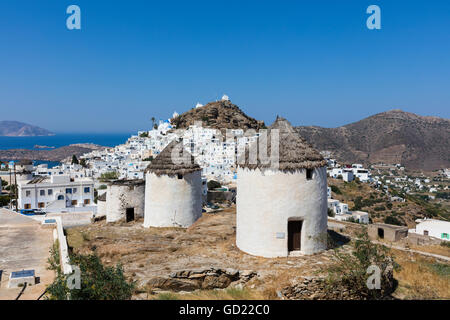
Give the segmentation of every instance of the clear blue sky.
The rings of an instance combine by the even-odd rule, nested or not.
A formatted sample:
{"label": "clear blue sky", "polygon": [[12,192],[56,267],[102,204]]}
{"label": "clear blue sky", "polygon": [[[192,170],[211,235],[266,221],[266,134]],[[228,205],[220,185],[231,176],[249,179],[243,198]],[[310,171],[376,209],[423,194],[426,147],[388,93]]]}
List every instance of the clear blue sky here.
{"label": "clear blue sky", "polygon": [[[423,115],[434,115],[449,118],[450,105],[450,1],[362,1],[213,1],[172,1],[28,0],[1,0],[0,5],[0,120],[20,120],[59,132],[128,132],[150,127],[150,117],[167,118],[175,111],[184,112],[199,102],[204,103],[219,98],[225,93],[249,115],[270,124],[278,113],[287,118],[295,125],[313,125],[336,127],[382,111],[398,108]],[[66,8],[73,3],[81,7],[82,29],[69,31],[66,27]],[[381,30],[369,30],[366,26],[366,7],[375,3],[381,7]]]}

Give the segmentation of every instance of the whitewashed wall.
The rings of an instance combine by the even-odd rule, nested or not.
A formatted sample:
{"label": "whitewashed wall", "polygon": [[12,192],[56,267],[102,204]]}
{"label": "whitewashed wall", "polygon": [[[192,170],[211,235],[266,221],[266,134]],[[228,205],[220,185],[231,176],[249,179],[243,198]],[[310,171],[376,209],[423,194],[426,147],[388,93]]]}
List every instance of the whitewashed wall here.
{"label": "whitewashed wall", "polygon": [[107,203],[106,201],[102,201],[98,200],[97,203],[97,211],[95,217],[101,217],[106,216],[107,208]]}
{"label": "whitewashed wall", "polygon": [[144,227],[188,227],[194,223],[202,214],[202,191],[201,170],[184,175],[182,179],[178,179],[177,176],[168,176],[166,175],[158,176],[153,173],[146,173],[146,186],[145,209]]}
{"label": "whitewashed wall", "polygon": [[258,169],[254,170],[239,168],[237,183],[237,220],[236,243],[241,250],[250,254],[266,257],[280,257],[288,255],[288,219],[297,220],[303,220],[301,236],[301,252],[305,254],[312,254],[326,249],[327,221],[327,175],[325,167],[314,169],[313,180],[306,180],[305,170],[289,173],[269,171],[262,172]]}
{"label": "whitewashed wall", "polygon": [[106,213],[106,222],[114,222],[126,218],[126,208],[134,208],[135,219],[144,216],[145,198],[145,183],[141,184],[127,185],[126,184],[120,185],[112,184],[108,186],[107,190]]}

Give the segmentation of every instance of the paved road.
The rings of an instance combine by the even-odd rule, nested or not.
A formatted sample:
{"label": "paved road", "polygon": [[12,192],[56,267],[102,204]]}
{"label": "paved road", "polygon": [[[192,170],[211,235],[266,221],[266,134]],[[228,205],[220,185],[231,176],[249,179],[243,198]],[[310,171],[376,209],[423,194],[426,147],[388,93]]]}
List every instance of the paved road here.
{"label": "paved road", "polygon": [[40,277],[40,283],[34,286],[28,286],[24,292],[20,299],[35,299],[44,291],[46,286],[53,281],[54,275],[52,271],[47,270],[47,260],[49,256],[49,251],[53,243],[53,228],[43,228],[40,223],[30,218],[14,212],[4,209],[0,209],[0,270],[3,270],[0,281],[0,300],[6,300],[15,299],[19,293],[21,289],[17,288],[11,289],[7,288],[10,272],[31,269],[35,269],[36,277]]}

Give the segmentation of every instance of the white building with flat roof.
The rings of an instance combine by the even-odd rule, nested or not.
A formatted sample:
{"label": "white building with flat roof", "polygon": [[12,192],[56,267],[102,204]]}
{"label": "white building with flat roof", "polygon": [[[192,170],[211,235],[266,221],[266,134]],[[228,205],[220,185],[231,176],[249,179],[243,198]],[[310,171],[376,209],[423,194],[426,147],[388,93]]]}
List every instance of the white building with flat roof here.
{"label": "white building with flat roof", "polygon": [[441,220],[433,219],[417,219],[416,222],[417,224],[415,229],[410,229],[408,232],[437,238],[441,240],[450,241],[450,222]]}
{"label": "white building with flat roof", "polygon": [[73,211],[95,211],[94,196],[94,181],[89,178],[74,179],[67,175],[57,175],[49,177],[37,176],[30,180],[22,181],[18,183],[18,209],[40,209],[48,212]]}

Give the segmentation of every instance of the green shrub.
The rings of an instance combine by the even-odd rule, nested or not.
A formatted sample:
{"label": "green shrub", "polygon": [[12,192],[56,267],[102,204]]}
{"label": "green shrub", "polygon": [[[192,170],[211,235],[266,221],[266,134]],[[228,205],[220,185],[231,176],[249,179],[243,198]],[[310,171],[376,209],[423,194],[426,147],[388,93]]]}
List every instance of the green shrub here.
{"label": "green shrub", "polygon": [[332,209],[328,208],[328,216],[330,217],[334,217],[335,215],[334,211]]}
{"label": "green shrub", "polygon": [[384,223],[389,224],[396,225],[400,226],[405,225],[404,223],[394,216],[390,215],[392,216],[389,216],[385,217],[384,222]]}
{"label": "green shrub", "polygon": [[100,181],[111,180],[119,179],[118,178],[119,176],[117,172],[113,171],[111,172],[102,173],[100,177]]}
{"label": "green shrub", "polygon": [[358,196],[358,198],[357,196],[355,200],[354,198],[354,205],[351,209],[351,211],[357,211],[362,209],[363,205],[362,201],[362,197],[360,196]]}
{"label": "green shrub", "polygon": [[450,265],[442,263],[437,262],[433,263],[430,263],[428,266],[431,270],[440,276],[447,277],[448,277],[450,281]]}
{"label": "green shrub", "polygon": [[0,196],[0,207],[8,206],[10,202],[11,199],[9,195],[2,195],[4,196]]}
{"label": "green shrub", "polygon": [[450,192],[437,192],[436,194],[436,198],[446,199],[449,200],[450,198]]}
{"label": "green shrub", "polygon": [[0,179],[1,181],[2,188],[6,188],[4,187],[8,186],[9,183],[6,181],[2,179]]}
{"label": "green shrub", "polygon": [[220,188],[221,186],[221,185],[218,181],[212,180],[208,181],[207,184],[208,190],[211,190],[216,188]]}
{"label": "green shrub", "polygon": [[68,275],[61,274],[61,268],[59,262],[59,252],[54,246],[51,251],[51,257],[49,261],[50,266],[49,269],[57,271],[57,275],[53,283],[47,287],[47,299],[54,300],[126,300],[130,300],[135,286],[135,282],[128,282],[123,273],[123,269],[119,264],[115,267],[105,267],[98,256],[94,253],[89,255],[72,254],[70,258],[71,265],[75,265],[79,267],[81,272],[81,289],[69,289],[67,285]]}
{"label": "green shrub", "polygon": [[330,187],[332,192],[333,192],[337,194],[341,195],[342,193],[338,186],[332,185]]}
{"label": "green shrub", "polygon": [[442,241],[440,244],[441,246],[450,248],[450,241]]}
{"label": "green shrub", "polygon": [[[379,299],[385,297],[391,293],[394,288],[393,274],[393,270],[400,270],[399,265],[395,263],[394,257],[391,253],[390,249],[382,245],[376,244],[371,242],[367,233],[367,229],[364,229],[361,233],[357,235],[357,239],[352,242],[352,251],[348,252],[341,247],[334,250],[332,257],[334,263],[324,269],[327,274],[326,281],[326,290],[333,292],[338,288],[345,289],[353,295],[366,299]],[[379,267],[381,272],[381,290],[367,288],[367,281],[370,275],[366,272],[371,265],[375,265]]]}

